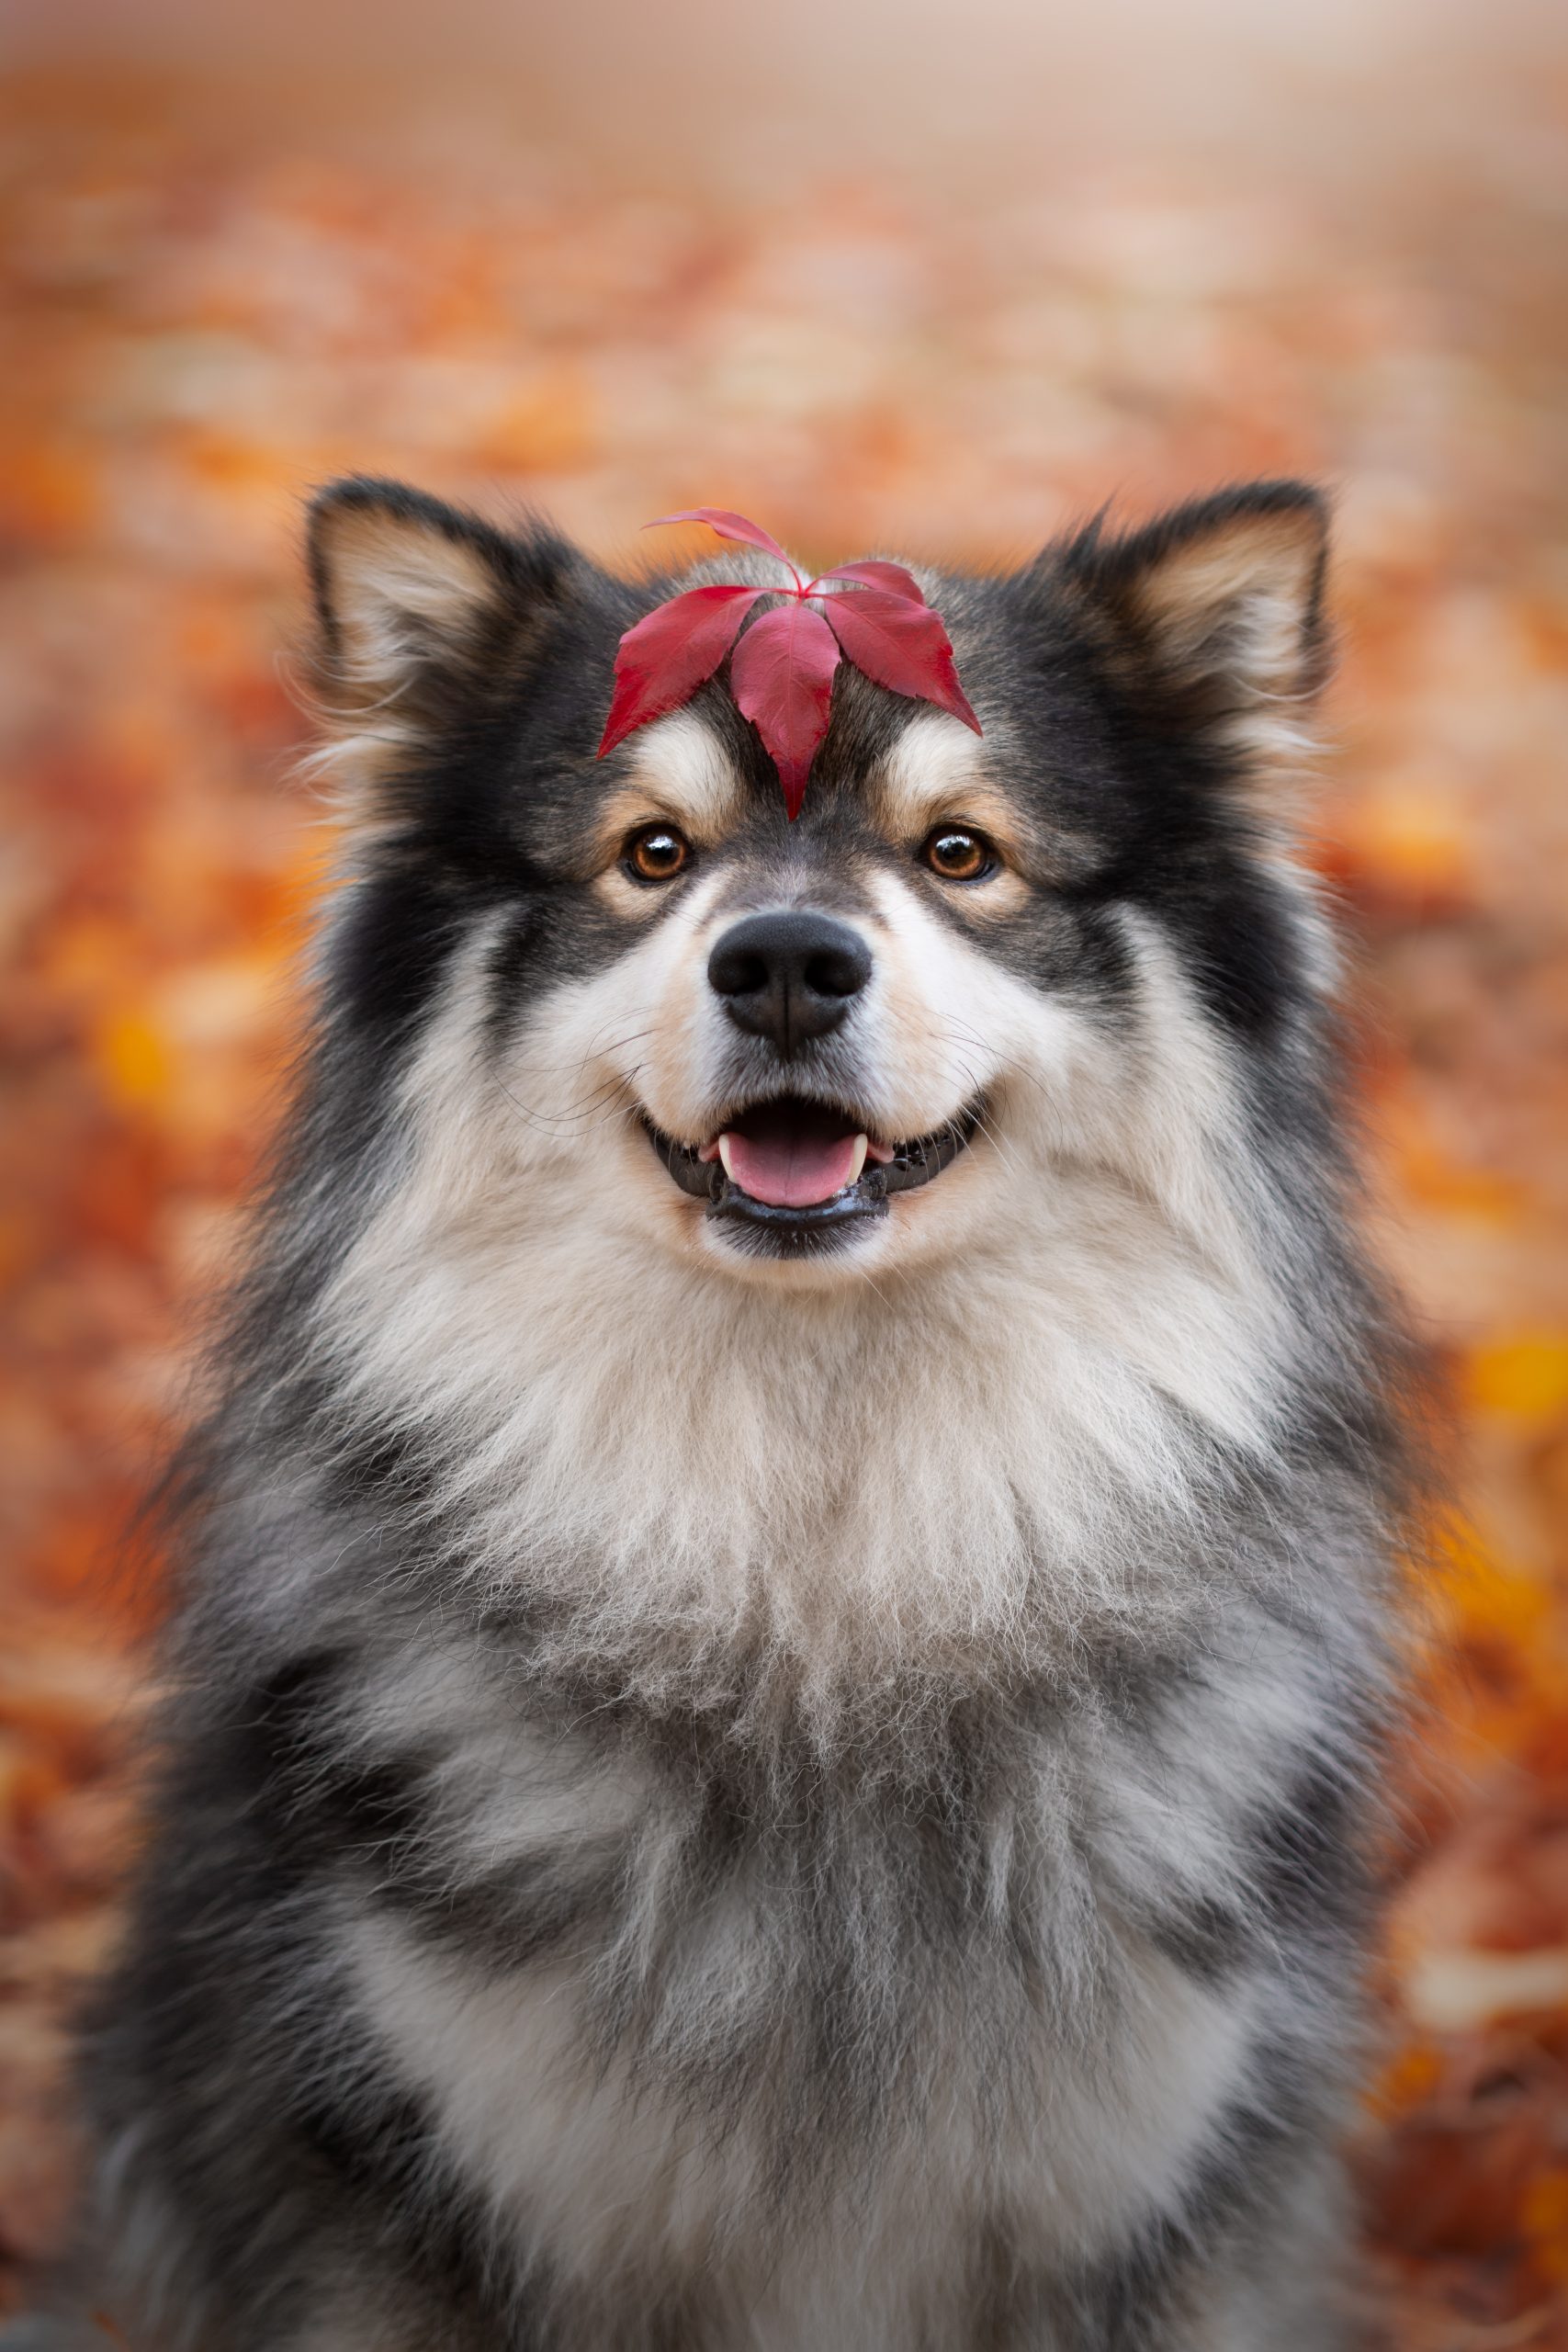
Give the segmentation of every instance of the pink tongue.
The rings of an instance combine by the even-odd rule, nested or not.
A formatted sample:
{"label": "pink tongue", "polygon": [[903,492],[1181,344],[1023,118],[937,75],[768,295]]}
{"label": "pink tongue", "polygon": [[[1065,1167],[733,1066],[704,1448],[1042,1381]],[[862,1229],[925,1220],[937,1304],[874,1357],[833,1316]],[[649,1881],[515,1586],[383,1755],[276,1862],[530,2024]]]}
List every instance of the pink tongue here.
{"label": "pink tongue", "polygon": [[857,1137],[851,1134],[829,1140],[807,1136],[777,1136],[753,1140],[733,1131],[728,1137],[730,1176],[733,1182],[754,1199],[768,1204],[794,1209],[812,1205],[831,1198],[850,1182]]}

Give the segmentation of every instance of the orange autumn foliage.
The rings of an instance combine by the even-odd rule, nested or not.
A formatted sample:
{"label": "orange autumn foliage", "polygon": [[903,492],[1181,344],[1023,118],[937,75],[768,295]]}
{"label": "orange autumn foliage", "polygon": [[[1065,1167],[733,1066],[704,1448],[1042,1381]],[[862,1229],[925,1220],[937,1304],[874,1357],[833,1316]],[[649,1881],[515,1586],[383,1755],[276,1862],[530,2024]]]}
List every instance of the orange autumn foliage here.
{"label": "orange autumn foliage", "polygon": [[226,1272],[286,1064],[299,933],[326,844],[291,763],[305,732],[286,659],[300,617],[295,548],[300,494],[340,468],[396,471],[490,507],[536,502],[609,559],[625,554],[643,516],[709,494],[763,514],[807,557],[886,545],[1001,562],[1114,492],[1129,512],[1237,473],[1299,469],[1338,486],[1345,659],[1313,849],[1359,935],[1362,1100],[1384,1244],[1437,1341],[1455,1422],[1443,1445],[1463,1524],[1421,1580],[1432,1602],[1379,1992],[1388,2031],[1357,2144],[1377,2290],[1409,2352],[1568,2345],[1568,918],[1560,752],[1568,714],[1568,478],[1557,444],[1568,353],[1568,254],[1522,173],[1504,185],[1379,152],[1356,188],[1303,175],[1258,207],[1230,164],[1052,184],[1036,204],[826,183],[747,202],[558,182],[541,157],[413,145],[396,168],[322,132],[290,141],[147,94],[111,102],[69,82],[13,91],[5,130],[0,301],[25,368],[0,370],[0,533],[4,537],[4,1117],[0,1121],[0,1427],[8,1640],[0,1659],[0,2275],[13,2305],[59,2234],[72,2168],[60,2084],[68,2000],[107,1944],[135,1818],[125,1758],[141,1690],[134,1641],[157,1614],[156,1563],[127,1565],[122,1532],[186,1406],[192,1333]]}

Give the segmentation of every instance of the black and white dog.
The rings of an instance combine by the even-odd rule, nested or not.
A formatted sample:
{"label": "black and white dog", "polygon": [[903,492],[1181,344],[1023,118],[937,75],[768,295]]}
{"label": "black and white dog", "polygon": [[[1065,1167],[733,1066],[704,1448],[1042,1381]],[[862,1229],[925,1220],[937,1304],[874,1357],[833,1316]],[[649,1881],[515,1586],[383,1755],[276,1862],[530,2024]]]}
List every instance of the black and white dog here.
{"label": "black and white dog", "polygon": [[[542,529],[511,536],[395,485],[351,480],[317,501],[310,546],[347,860],[321,929],[319,1021],[276,1190],[181,1497],[186,1563],[152,1837],[126,1948],[91,2029],[85,2075],[97,2144],[91,2294],[137,2346],[216,2352],[1316,2352],[1347,2340],[1337,2137],[1356,2072],[1374,1761],[1388,1712],[1389,1589],[1408,1496],[1398,1333],[1358,1254],[1337,1102],[1334,946],[1292,848],[1291,790],[1325,656],[1321,501],[1292,482],[1233,490],[1122,538],[1090,528],[1010,578],[925,575],[986,733],[843,669],[800,820],[721,679],[596,764],[617,638],[672,584],[613,579]],[[704,566],[700,579],[768,581],[750,553]]]}

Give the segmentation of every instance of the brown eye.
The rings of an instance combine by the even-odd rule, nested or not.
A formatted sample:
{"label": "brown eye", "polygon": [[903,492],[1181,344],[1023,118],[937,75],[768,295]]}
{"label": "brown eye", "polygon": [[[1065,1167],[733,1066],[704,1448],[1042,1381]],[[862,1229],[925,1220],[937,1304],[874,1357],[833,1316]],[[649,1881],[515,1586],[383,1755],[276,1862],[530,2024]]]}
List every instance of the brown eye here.
{"label": "brown eye", "polygon": [[990,872],[995,860],[989,844],[982,835],[960,826],[949,825],[937,827],[927,838],[920,854],[931,871],[946,880],[968,882],[979,879]]}
{"label": "brown eye", "polygon": [[690,862],[691,847],[681,832],[664,824],[649,825],[632,835],[627,842],[623,864],[634,877],[644,882],[662,882],[676,877]]}

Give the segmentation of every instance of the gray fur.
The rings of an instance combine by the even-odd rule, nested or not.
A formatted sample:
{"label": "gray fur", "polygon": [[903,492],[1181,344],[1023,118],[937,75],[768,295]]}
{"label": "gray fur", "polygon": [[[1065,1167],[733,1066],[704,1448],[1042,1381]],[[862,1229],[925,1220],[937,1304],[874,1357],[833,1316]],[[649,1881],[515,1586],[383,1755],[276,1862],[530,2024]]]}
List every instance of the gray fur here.
{"label": "gray fur", "polygon": [[[945,584],[962,669],[987,724],[985,787],[1017,808],[1025,881],[1007,902],[938,900],[863,813],[968,756],[892,699],[847,682],[807,823],[785,837],[733,714],[715,696],[615,772],[666,806],[705,794],[712,878],[651,913],[574,845],[606,786],[587,753],[626,595],[561,553],[361,485],[318,523],[317,580],[340,682],[355,620],[335,517],[368,514],[418,561],[464,560],[355,652],[384,710],[400,663],[420,665],[405,734],[346,713],[357,865],[323,949],[322,1018],[294,1134],[175,1511],[186,1548],[153,1833],[124,1955],[96,2006],[84,2078],[100,2154],[80,2273],[144,2352],[1325,2352],[1347,2342],[1344,2191],[1334,2150],[1359,2066],[1377,1758],[1390,1712],[1388,1589],[1407,1498],[1399,1343],[1356,1249],[1336,1110],[1321,921],[1243,806],[1277,752],[1241,739],[1250,710],[1279,699],[1285,588],[1228,636],[1194,623],[1171,553],[1239,539],[1237,598],[1280,531],[1304,535],[1294,617],[1303,691],[1319,670],[1320,516],[1309,493],[1269,489],[1194,511],[1141,549],[1077,543],[1021,582]],[[986,1080],[974,1146],[847,1260],[797,1274],[724,1255],[626,1108],[690,1092],[692,1135],[735,1074],[690,974],[730,910],[817,889],[876,940],[880,993],[834,1049],[834,1085],[896,1106],[935,1101],[946,1020]],[[1103,736],[1074,678],[1121,696],[1159,671],[1160,753],[1224,807],[1178,909],[1111,877],[1099,901],[1027,876],[1093,867],[1100,797],[1135,792],[1132,721]],[[1266,1022],[1217,1007],[1190,901],[1221,885],[1280,948]],[[525,808],[526,883],[416,820],[412,741],[432,775]],[[400,933],[422,989],[384,1024],[359,931],[414,876]],[[472,641],[431,642],[493,572],[495,602]],[[1233,691],[1190,693],[1197,642]]]}

